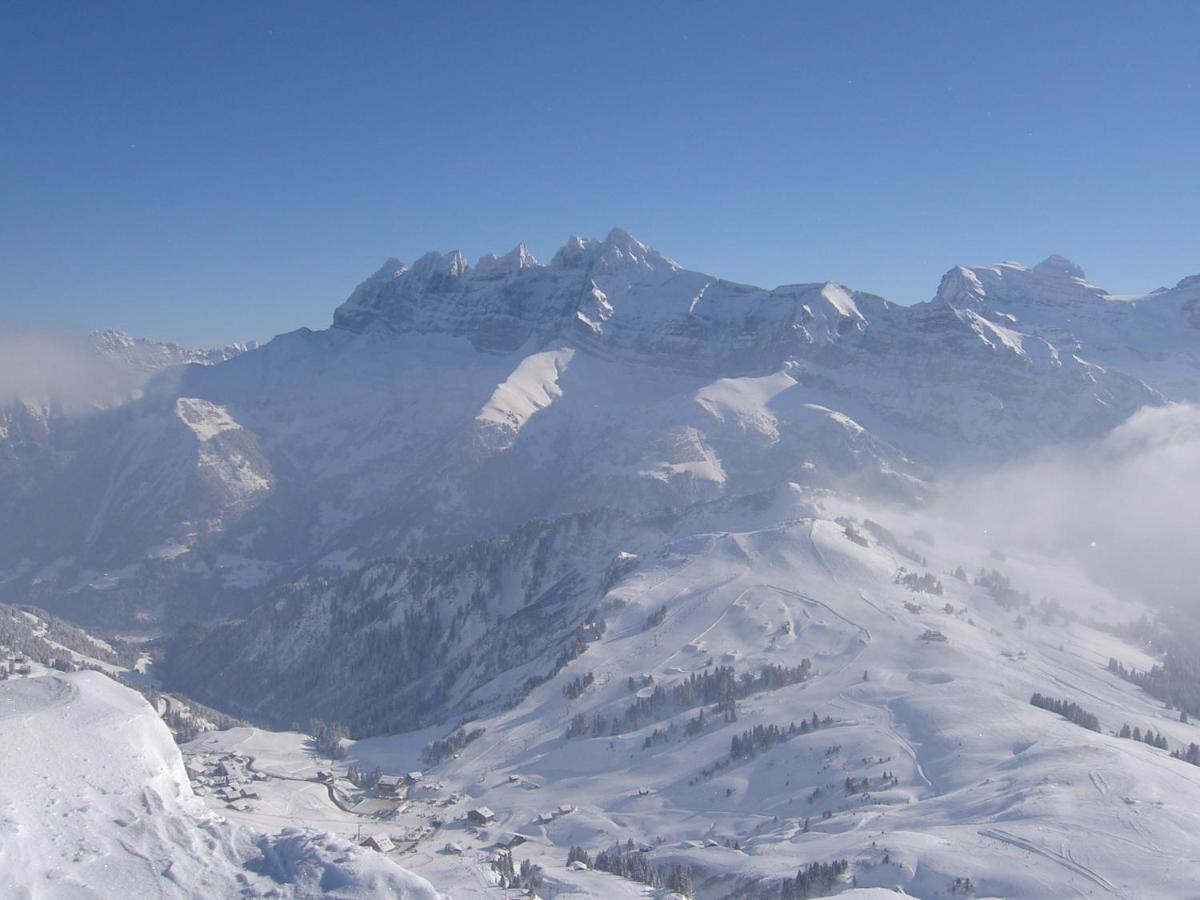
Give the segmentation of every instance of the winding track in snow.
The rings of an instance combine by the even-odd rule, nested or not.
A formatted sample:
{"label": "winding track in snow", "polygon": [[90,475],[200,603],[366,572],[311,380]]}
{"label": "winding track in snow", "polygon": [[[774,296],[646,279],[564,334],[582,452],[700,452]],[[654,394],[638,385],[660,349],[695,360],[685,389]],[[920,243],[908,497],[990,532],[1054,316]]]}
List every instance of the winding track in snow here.
{"label": "winding track in snow", "polygon": [[1115,897],[1124,898],[1129,897],[1092,868],[1077,861],[1067,854],[1057,853],[1041,846],[1033,841],[996,828],[985,828],[978,831],[980,835],[1017,847],[1056,863],[1095,884]]}

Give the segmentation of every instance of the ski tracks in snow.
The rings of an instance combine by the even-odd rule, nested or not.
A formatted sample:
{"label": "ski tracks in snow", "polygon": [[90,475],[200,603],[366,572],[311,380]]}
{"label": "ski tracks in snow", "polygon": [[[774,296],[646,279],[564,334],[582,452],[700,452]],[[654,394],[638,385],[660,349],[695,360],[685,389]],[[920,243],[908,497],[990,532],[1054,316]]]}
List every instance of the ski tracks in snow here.
{"label": "ski tracks in snow", "polygon": [[1055,852],[1027,838],[1023,838],[998,828],[985,828],[978,831],[980,835],[1024,850],[1058,864],[1094,884],[1116,898],[1129,898],[1126,894],[1089,866],[1075,860],[1068,847],[1060,852]]}

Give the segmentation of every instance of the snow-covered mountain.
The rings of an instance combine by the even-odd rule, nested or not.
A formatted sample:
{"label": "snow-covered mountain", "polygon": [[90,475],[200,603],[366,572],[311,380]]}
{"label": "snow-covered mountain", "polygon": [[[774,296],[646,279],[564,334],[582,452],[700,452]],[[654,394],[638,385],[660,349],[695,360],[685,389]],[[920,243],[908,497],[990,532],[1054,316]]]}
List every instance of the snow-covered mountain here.
{"label": "snow-covered mountain", "polygon": [[259,346],[258,341],[240,342],[218,349],[197,350],[171,342],[164,342],[133,336],[117,329],[106,329],[93,332],[90,336],[91,344],[100,355],[134,371],[149,373],[173,366],[189,364],[210,365],[225,361]]}
{"label": "snow-covered mountain", "polygon": [[1074,353],[1106,367],[1134,374],[1173,399],[1196,399],[1200,394],[1200,360],[1197,349],[1197,333],[1200,329],[1200,276],[1185,277],[1173,288],[1160,288],[1144,296],[1114,296],[1089,283],[1081,267],[1054,255],[1031,269],[1012,261],[989,267],[956,267],[943,278],[934,303],[977,314],[997,328],[1042,338],[1063,353]]}
{"label": "snow-covered mountain", "polygon": [[[760,289],[687,270],[617,229],[602,240],[571,239],[543,266],[524,247],[468,265],[459,253],[428,254],[409,267],[392,259],[339,306],[327,331],[300,330],[215,365],[169,368],[144,385],[141,399],[57,428],[52,450],[19,467],[0,513],[0,571],[6,596],[96,620],[222,617],[254,607],[268,589],[314,573],[346,571],[380,555],[443,553],[519,527],[532,519],[577,514],[608,505],[641,516],[796,483],[921,500],[945,471],[988,464],[1052,443],[1097,437],[1145,404],[1192,396],[1188,353],[1170,353],[1170,366],[1120,366],[1137,351],[1070,341],[952,284],[992,284],[981,275],[948,274],[935,301],[908,308],[831,283]],[[1196,347],[1200,330],[1176,328],[1169,310],[1191,309],[1182,288],[1133,302],[1093,299],[1098,309],[1148,310],[1142,340]],[[1046,263],[1033,270],[1000,266],[997,284],[1024,284],[991,293],[1060,308],[1062,294],[1097,292]]]}
{"label": "snow-covered mountain", "polygon": [[[951,270],[931,301],[907,308],[830,282],[764,290],[692,272],[616,229],[603,240],[572,239],[544,266],[523,247],[469,265],[457,252],[388,263],[350,294],[326,331],[301,330],[211,364],[163,367],[127,402],[47,421],[24,403],[0,423],[0,593],[77,619],[163,631],[153,671],[164,687],[257,724],[288,729],[317,718],[346,724],[355,740],[333,778],[304,735],[241,727],[195,739],[185,750],[205,790],[257,759],[255,798],[203,797],[212,810],[261,833],[296,824],[393,836],[408,866],[456,897],[486,897],[517,881],[499,844],[541,868],[520,883],[599,897],[646,896],[644,885],[597,868],[670,883],[702,899],[796,897],[837,890],[862,899],[895,889],[920,896],[1183,896],[1200,875],[1186,838],[1200,826],[1200,734],[1187,716],[1191,681],[1151,690],[1157,594],[1180,594],[1188,524],[1161,509],[1191,495],[1161,484],[1145,510],[1098,492],[1105,471],[1126,487],[1159,472],[1186,485],[1197,465],[1200,280],[1132,299],[1109,296],[1064,259]],[[337,855],[342,845],[292,833],[247,844],[206,817],[179,779],[168,779],[176,798],[133,845],[155,859],[212,830],[224,874]],[[45,732],[48,766],[70,750],[50,729],[47,693],[94,684],[74,677],[7,689]],[[405,805],[382,798],[361,776],[374,770],[414,775]],[[96,799],[98,843],[121,846],[111,799]],[[1174,530],[1132,567],[1122,536]],[[1117,570],[1167,570],[1143,596]],[[139,760],[123,778],[152,781]],[[164,748],[154,770],[179,768]],[[113,728],[93,713],[79,728]]]}

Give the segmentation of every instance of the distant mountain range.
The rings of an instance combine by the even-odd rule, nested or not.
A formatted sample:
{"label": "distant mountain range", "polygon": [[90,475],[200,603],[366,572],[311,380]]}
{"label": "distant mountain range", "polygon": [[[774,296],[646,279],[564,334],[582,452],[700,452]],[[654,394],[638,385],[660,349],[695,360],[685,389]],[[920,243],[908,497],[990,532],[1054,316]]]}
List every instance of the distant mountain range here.
{"label": "distant mountain range", "polygon": [[1030,269],[1015,263],[950,270],[931,301],[906,308],[830,282],[762,289],[687,270],[616,228],[602,241],[572,238],[543,266],[523,246],[469,266],[459,253],[429,253],[410,266],[391,259],[338,306],[330,330],[287,333],[266,344],[198,352],[106,331],[92,336],[98,354],[146,378],[135,399],[82,415],[17,401],[0,413],[0,591],[90,620],[158,622],[222,618],[252,609],[270,588],[315,573],[346,572],[379,555],[445,553],[536,519],[614,507],[638,517],[769,489],[786,482],[921,499],[941,472],[988,464],[1047,444],[1101,435],[1143,405],[1200,396],[1200,277],[1140,298],[1114,298],[1087,282],[1080,268],[1055,256]]}

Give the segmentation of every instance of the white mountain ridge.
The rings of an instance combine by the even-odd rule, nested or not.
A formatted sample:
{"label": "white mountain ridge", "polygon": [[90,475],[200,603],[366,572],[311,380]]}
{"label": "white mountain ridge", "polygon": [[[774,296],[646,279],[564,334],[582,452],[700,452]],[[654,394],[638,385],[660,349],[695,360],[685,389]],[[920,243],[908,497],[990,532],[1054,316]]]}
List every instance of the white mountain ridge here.
{"label": "white mountain ridge", "polygon": [[[245,608],[262,589],[326,566],[386,553],[439,551],[516,527],[531,517],[566,514],[608,504],[647,512],[767,488],[783,479],[921,497],[932,472],[1009,457],[1049,443],[1100,435],[1144,404],[1194,396],[1194,350],[1149,355],[1153,339],[1193,348],[1200,332],[1186,324],[1194,283],[1133,303],[1096,300],[1098,315],[1111,307],[1137,319],[1140,345],[1070,343],[1043,321],[1027,325],[996,298],[1043,295],[1050,310],[1061,293],[1091,295],[1083,283],[1052,271],[1003,266],[972,276],[991,291],[986,298],[951,286],[975,283],[955,269],[933,302],[907,308],[830,283],[759,289],[686,270],[617,229],[602,241],[573,238],[544,266],[523,247],[471,267],[456,253],[427,255],[409,267],[391,260],[350,295],[324,333],[301,330],[212,366],[170,367],[145,385],[142,399],[62,429],[58,440],[10,415],[0,449],[17,489],[2,504],[0,523],[24,522],[0,552],[5,593],[92,618],[166,612],[140,584],[170,582],[182,608],[203,619]],[[205,409],[215,420],[237,424],[209,442],[177,414],[180,409]],[[64,529],[55,508],[83,508],[86,529]]]}

